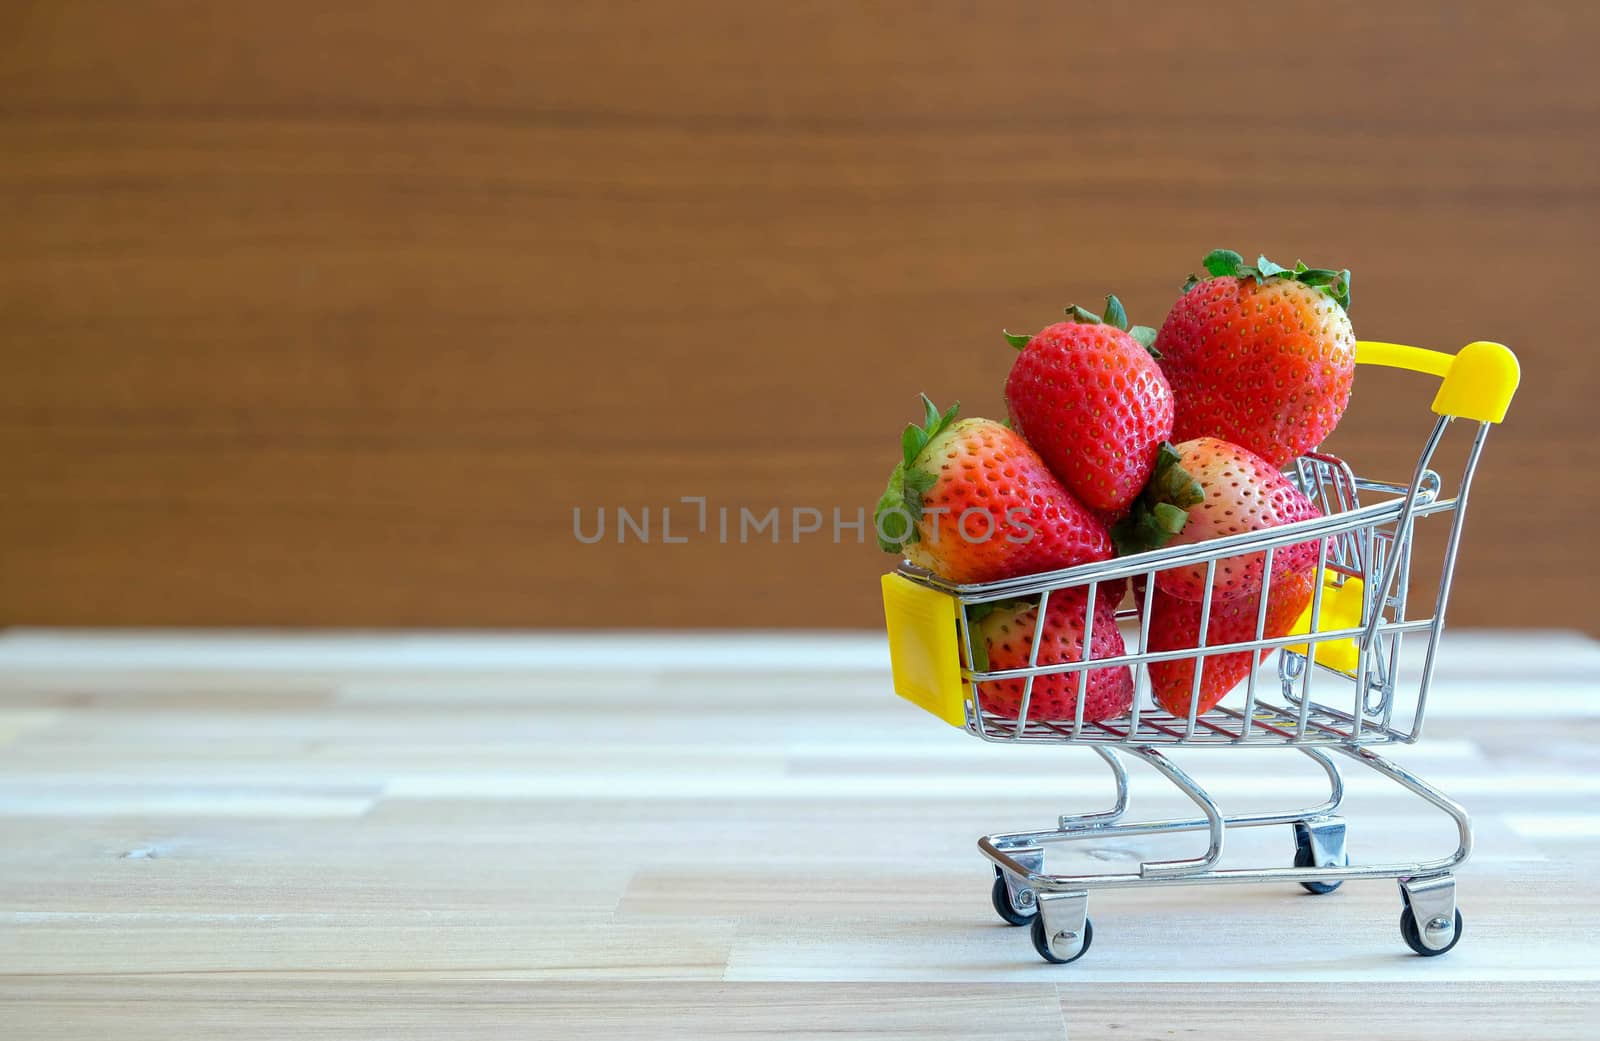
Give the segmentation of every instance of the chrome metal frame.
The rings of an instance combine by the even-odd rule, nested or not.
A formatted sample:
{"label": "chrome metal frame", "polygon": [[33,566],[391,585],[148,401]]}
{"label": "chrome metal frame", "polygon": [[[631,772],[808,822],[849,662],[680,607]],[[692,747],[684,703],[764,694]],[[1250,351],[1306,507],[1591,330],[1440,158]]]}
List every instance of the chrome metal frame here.
{"label": "chrome metal frame", "polygon": [[[1455,851],[1436,859],[1360,865],[1315,864],[1309,867],[1219,868],[1227,829],[1302,824],[1313,827],[1340,820],[1334,814],[1343,799],[1343,783],[1335,764],[1319,750],[1303,749],[1323,766],[1333,783],[1329,800],[1315,807],[1285,812],[1224,816],[1208,792],[1154,748],[1135,753],[1161,772],[1201,808],[1203,817],[1131,822],[1062,818],[1062,824],[1051,830],[986,836],[978,841],[979,850],[998,867],[1038,893],[1097,888],[1126,888],[1152,884],[1271,883],[1306,881],[1334,882],[1353,879],[1427,879],[1449,874],[1469,857],[1474,843],[1470,817],[1458,803],[1408,771],[1364,748],[1338,750],[1404,787],[1452,817],[1460,837]],[[1142,862],[1137,872],[1073,876],[1049,875],[1014,854],[1040,850],[1048,844],[1088,838],[1198,831],[1208,832],[1208,847],[1202,856],[1179,860]]]}
{"label": "chrome metal frame", "polygon": [[[1311,452],[1297,461],[1291,476],[1322,507],[1322,517],[1289,525],[1037,575],[983,584],[955,585],[907,565],[900,573],[955,598],[964,662],[972,661],[971,607],[996,601],[1036,599],[1043,619],[1052,593],[1075,588],[1088,592],[1084,632],[1091,631],[1098,590],[1107,583],[1143,578],[1144,603],[1116,614],[1135,649],[1114,657],[1063,662],[1038,662],[1040,640],[1030,646],[1027,667],[986,671],[964,668],[968,731],[987,742],[1082,744],[1093,747],[1111,768],[1116,796],[1110,809],[1060,817],[1053,829],[984,836],[978,847],[1002,875],[1014,909],[1024,915],[1037,910],[1035,945],[1052,961],[1077,958],[1088,945],[1087,894],[1090,889],[1162,885],[1300,882],[1320,893],[1345,880],[1396,879],[1420,933],[1419,953],[1441,953],[1456,941],[1453,871],[1471,855],[1473,828],[1465,810],[1446,795],[1369,748],[1420,739],[1472,479],[1491,424],[1479,423],[1454,495],[1444,496],[1441,477],[1429,466],[1452,420],[1440,416],[1429,436],[1408,485],[1361,479],[1336,457]],[[1431,859],[1350,865],[1344,851],[1343,780],[1332,752],[1404,787],[1453,819],[1460,839],[1454,852]],[[1163,753],[1167,747],[1285,747],[1297,749],[1322,767],[1329,781],[1329,798],[1314,806],[1280,812],[1226,815],[1202,786]],[[1279,638],[1264,635],[1274,552],[1315,540],[1320,568],[1363,583],[1362,619],[1358,624]],[[1193,690],[1199,691],[1205,660],[1216,654],[1280,651],[1276,698],[1255,668],[1248,674],[1243,708],[1217,707],[1180,718],[1147,703],[1150,663],[1197,658]],[[1141,863],[1135,872],[1078,875],[1048,874],[1044,865],[1048,846],[1079,839],[1205,831],[1208,844],[1197,857]],[[1218,561],[1240,554],[1263,552],[1263,592],[1253,639],[1212,646],[1204,642]],[[1164,651],[1149,650],[1149,612],[1158,570],[1204,564],[1205,592],[1197,646]],[[1309,851],[1309,866],[1220,867],[1227,832],[1233,828],[1290,825]],[[1119,750],[1145,763],[1185,794],[1201,811],[1196,817],[1128,822],[1129,783]],[[1425,615],[1409,616],[1413,541],[1419,519],[1443,514],[1452,517],[1436,597]],[[1132,667],[1136,692],[1130,713],[1102,723],[1082,719],[1090,669]],[[1078,677],[1075,719],[1028,719],[1036,678],[1058,674]],[[986,681],[1023,679],[1022,703],[1013,719],[980,709],[980,694]],[[1354,640],[1358,664],[1348,674],[1314,661],[1316,647],[1333,640]],[[1402,683],[1399,661],[1402,639],[1411,634],[1427,637],[1424,665],[1413,683]],[[1319,616],[1324,587],[1317,583],[1312,619]]]}

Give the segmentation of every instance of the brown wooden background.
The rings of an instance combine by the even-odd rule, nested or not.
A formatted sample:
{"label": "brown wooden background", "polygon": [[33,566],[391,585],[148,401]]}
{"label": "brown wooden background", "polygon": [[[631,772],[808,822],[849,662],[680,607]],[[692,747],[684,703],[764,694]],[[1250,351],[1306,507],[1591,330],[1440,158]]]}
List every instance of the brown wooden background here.
{"label": "brown wooden background", "polygon": [[[871,506],[920,390],[994,414],[1009,356],[998,329],[1037,327],[1068,301],[1120,291],[1136,319],[1158,323],[1184,275],[1216,244],[1354,269],[1359,334],[1451,348],[1478,337],[1516,346],[1527,378],[1509,424],[1487,454],[1453,617],[1464,624],[1592,624],[1594,566],[1595,263],[1600,197],[1600,17],[1594,4],[1471,3],[1295,5],[546,3],[513,0],[387,3],[10,0],[0,13],[0,624],[855,626],[877,621],[875,548],[811,537],[797,544],[578,545],[572,507],[659,507],[696,493],[733,508]],[[1366,469],[1400,475],[1425,426],[1428,391],[1416,377],[1365,378],[1338,446]]]}

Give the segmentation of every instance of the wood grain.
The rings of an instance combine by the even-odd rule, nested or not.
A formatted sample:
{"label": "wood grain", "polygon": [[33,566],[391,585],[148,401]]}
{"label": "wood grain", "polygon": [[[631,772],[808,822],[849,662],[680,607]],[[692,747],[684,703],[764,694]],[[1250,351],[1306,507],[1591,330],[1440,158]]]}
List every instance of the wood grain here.
{"label": "wood grain", "polygon": [[930,985],[897,988],[892,994],[873,984],[771,985],[670,983],[553,983],[495,980],[364,979],[340,977],[321,982],[310,995],[303,983],[269,980],[248,987],[249,1020],[228,1011],[240,998],[238,980],[198,978],[0,981],[0,994],[18,1027],[40,1041],[81,1038],[105,1030],[132,1041],[211,1036],[224,1028],[231,1038],[282,1038],[286,1027],[327,1038],[463,1038],[516,1041],[531,1037],[556,1041],[607,1041],[619,1037],[647,1037],[678,1041],[754,1041],[777,1036],[846,1038],[867,1041],[921,1041],[938,1035],[985,1041],[1064,1041],[1069,1034],[1052,984],[995,984],[959,989]]}
{"label": "wood grain", "polygon": [[[804,672],[813,650],[793,641],[684,637],[702,664],[738,651],[743,664],[696,669],[618,638],[593,645],[607,668],[564,669],[559,648],[534,639],[473,650],[457,639],[225,639],[189,634],[126,638],[11,633],[0,637],[0,1002],[6,1038],[518,1038],[675,1038],[1050,1039],[1224,1036],[1250,1041],[1307,1032],[1335,1039],[1587,1040],[1600,1005],[1589,880],[1600,845],[1600,712],[1589,688],[1600,645],[1580,637],[1459,633],[1444,641],[1427,739],[1394,756],[1465,802],[1476,818],[1477,850],[1458,875],[1467,932],[1446,958],[1416,959],[1401,946],[1393,882],[1353,883],[1317,899],[1289,887],[1173,887],[1094,892],[1095,948],[1070,968],[1041,964],[1022,931],[999,925],[987,903],[990,870],[972,846],[979,833],[1041,824],[1110,799],[1104,765],[1083,749],[1001,747],[972,740],[890,696],[883,668],[859,664],[874,637],[837,636],[830,667]],[[1443,853],[1456,842],[1453,827],[1400,789],[1351,769],[1346,812],[1356,862]],[[1210,752],[1176,756],[1231,811],[1315,802],[1321,773],[1293,752]],[[1141,860],[1195,852],[1193,835],[1097,840],[1051,861],[1052,869],[1118,870]],[[1229,864],[1287,864],[1293,848],[1286,827],[1229,832]],[[1186,814],[1184,798],[1147,772],[1133,772],[1134,814]],[[340,800],[330,812],[306,812],[305,800]]]}
{"label": "wood grain", "polygon": [[[875,574],[887,560],[854,535],[740,544],[577,544],[572,509],[667,507],[696,494],[733,509],[870,508],[919,390],[995,415],[1007,357],[997,329],[1042,324],[1065,302],[1119,291],[1137,319],[1159,320],[1186,272],[1215,244],[1353,267],[1361,334],[1451,349],[1478,337],[1508,341],[1524,358],[1523,396],[1484,462],[1454,613],[1463,624],[1595,624],[1587,593],[1595,572],[1580,526],[1551,523],[1530,539],[1528,511],[1558,488],[1571,514],[1596,512],[1596,483],[1568,475],[1599,380],[1583,303],[1600,199],[1600,86],[1588,54],[1600,21],[1593,4],[1341,4],[1337,11],[1226,19],[1207,6],[890,4],[830,5],[452,3],[226,6],[183,1],[11,3],[0,18],[0,472],[0,624],[858,626],[876,624]],[[1406,473],[1429,397],[1418,379],[1366,377],[1335,447],[1379,477]]]}

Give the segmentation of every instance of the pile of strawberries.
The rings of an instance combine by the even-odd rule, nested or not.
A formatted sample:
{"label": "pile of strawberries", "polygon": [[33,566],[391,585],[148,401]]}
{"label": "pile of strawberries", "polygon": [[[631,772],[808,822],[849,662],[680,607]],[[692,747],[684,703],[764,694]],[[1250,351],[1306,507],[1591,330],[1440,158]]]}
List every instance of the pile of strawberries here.
{"label": "pile of strawberries", "polygon": [[[978,583],[1046,572],[1170,545],[1188,544],[1319,516],[1319,511],[1280,470],[1324,439],[1341,419],[1351,394],[1357,345],[1348,315],[1350,272],[1280,266],[1262,257],[1252,266],[1232,251],[1216,250],[1204,262],[1207,278],[1191,277],[1160,328],[1131,327],[1120,301],[1110,296],[1102,315],[1069,306],[1066,319],[1029,336],[1005,334],[1019,352],[1005,386],[1009,423],[941,412],[924,396],[925,420],[903,431],[902,452],[874,517],[881,547],[954,583]],[[1121,583],[1103,583],[1091,612],[1086,588],[1059,589],[1049,597],[1037,662],[1040,666],[1082,660],[1115,657],[1126,651],[1114,614],[1128,591]],[[1262,610],[1264,552],[1219,560],[1213,578],[1205,643],[1212,646],[1253,639]],[[1195,668],[1202,667],[1198,712],[1210,709],[1254,667],[1249,651],[1157,662],[1148,669],[1156,701],[1170,714],[1188,717]],[[1157,572],[1148,622],[1150,651],[1197,647],[1207,567],[1198,565]],[[1039,619],[1037,599],[988,604],[971,610],[973,666],[981,671],[1024,667]],[[1277,550],[1266,585],[1265,636],[1284,636],[1310,603],[1315,579],[1315,542]],[[1129,711],[1135,685],[1128,667],[1090,670],[1082,716],[1087,722],[1113,719]],[[1036,678],[1028,705],[1029,720],[1072,720],[1080,684],[1076,673]],[[1015,719],[1023,697],[1023,680],[983,683],[979,700],[984,710]],[[1133,602],[1143,611],[1147,593],[1142,578],[1134,583]]]}

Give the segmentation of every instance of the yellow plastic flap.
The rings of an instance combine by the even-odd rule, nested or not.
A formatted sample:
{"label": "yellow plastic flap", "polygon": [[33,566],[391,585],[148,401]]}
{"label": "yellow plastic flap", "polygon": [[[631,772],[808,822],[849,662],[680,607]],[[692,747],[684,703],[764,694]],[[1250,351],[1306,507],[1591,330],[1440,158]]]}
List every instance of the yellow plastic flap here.
{"label": "yellow plastic flap", "polygon": [[[1316,630],[1326,631],[1359,627],[1363,619],[1364,587],[1361,579],[1343,576],[1336,572],[1324,570],[1322,596]],[[1318,663],[1351,676],[1355,675],[1359,662],[1357,641],[1353,638],[1317,642],[1315,659]],[[1306,634],[1312,632],[1313,603],[1309,604],[1290,631],[1291,635]],[[1303,654],[1307,653],[1305,644],[1288,646],[1288,650]],[[1341,577],[1342,584],[1334,585]]]}
{"label": "yellow plastic flap", "polygon": [[882,587],[895,693],[951,725],[964,728],[967,722],[957,636],[958,604],[953,597],[921,585],[893,572],[882,577]]}

